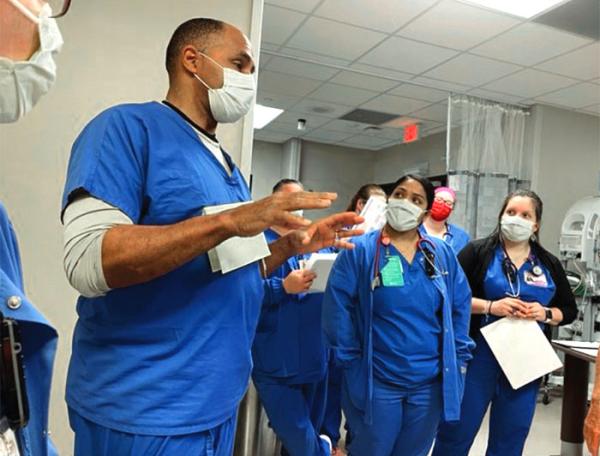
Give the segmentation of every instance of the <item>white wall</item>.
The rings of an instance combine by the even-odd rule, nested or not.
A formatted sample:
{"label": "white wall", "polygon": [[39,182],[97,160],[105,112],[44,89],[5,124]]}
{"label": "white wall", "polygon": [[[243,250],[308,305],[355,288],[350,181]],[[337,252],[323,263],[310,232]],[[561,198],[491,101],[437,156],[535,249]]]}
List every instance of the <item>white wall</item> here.
{"label": "white wall", "polygon": [[[60,201],[71,144],[84,125],[102,109],[121,102],[137,102],[163,99],[167,89],[167,79],[164,67],[164,53],[168,40],[178,24],[192,17],[211,16],[230,22],[248,33],[252,15],[252,0],[180,0],[173,2],[134,0],[104,0],[100,1],[75,1],[67,16],[58,21],[66,43],[58,59],[59,76],[55,87],[26,118],[17,124],[0,126],[0,197],[11,215],[20,240],[27,293],[56,327],[60,335],[52,393],[50,429],[61,456],[72,454],[72,435],[68,425],[64,395],[65,379],[70,350],[70,341],[75,318],[75,293],[65,281],[62,264],[62,238],[59,217]],[[242,125],[238,124],[219,131],[219,136],[234,158],[248,160],[247,154],[242,157]]]}
{"label": "white wall", "polygon": [[290,177],[281,175],[281,168],[283,148],[281,144],[255,140],[253,144],[252,161],[252,196],[255,201],[271,194],[272,188],[277,181],[284,177]]}
{"label": "white wall", "polygon": [[446,133],[442,132],[431,136],[428,136],[416,142],[394,146],[375,152],[374,172],[374,179],[379,183],[395,182],[403,173],[405,169],[424,164],[428,164],[427,176],[434,176],[446,173]]}
{"label": "white wall", "polygon": [[534,155],[534,163],[532,181],[532,189],[538,192],[544,203],[544,209],[541,241],[551,252],[558,253],[558,245],[561,223],[568,208],[575,202],[583,197],[598,194],[600,163],[600,117],[573,112],[547,106],[537,105],[532,110],[532,118],[527,144]]}
{"label": "white wall", "polygon": [[337,200],[333,203],[330,209],[317,212],[307,212],[308,217],[319,218],[327,214],[344,211],[360,186],[373,181],[373,166],[375,154],[371,151],[310,142],[302,142],[302,154],[300,170],[300,179],[308,190],[337,192],[338,196]]}

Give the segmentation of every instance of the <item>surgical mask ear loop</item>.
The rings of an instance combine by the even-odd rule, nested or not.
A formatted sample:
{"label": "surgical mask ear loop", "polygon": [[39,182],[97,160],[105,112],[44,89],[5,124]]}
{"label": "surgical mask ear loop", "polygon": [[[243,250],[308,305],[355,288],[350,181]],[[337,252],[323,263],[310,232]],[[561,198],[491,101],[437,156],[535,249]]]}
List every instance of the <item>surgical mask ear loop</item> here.
{"label": "surgical mask ear loop", "polygon": [[40,20],[38,16],[34,15],[31,11],[18,0],[8,0],[11,4],[29,19],[36,24],[39,24]]}

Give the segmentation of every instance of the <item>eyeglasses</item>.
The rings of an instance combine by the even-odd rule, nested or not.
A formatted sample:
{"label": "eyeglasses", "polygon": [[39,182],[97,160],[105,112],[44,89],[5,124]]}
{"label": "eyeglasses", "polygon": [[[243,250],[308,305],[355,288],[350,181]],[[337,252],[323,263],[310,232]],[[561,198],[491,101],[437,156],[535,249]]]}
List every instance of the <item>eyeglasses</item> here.
{"label": "eyeglasses", "polygon": [[451,200],[447,200],[440,197],[435,197],[434,200],[447,206],[451,208],[453,208],[455,203]]}
{"label": "eyeglasses", "polygon": [[71,0],[47,0],[48,5],[51,7],[53,14],[49,17],[55,18],[59,18],[66,15],[69,9],[71,4]]}

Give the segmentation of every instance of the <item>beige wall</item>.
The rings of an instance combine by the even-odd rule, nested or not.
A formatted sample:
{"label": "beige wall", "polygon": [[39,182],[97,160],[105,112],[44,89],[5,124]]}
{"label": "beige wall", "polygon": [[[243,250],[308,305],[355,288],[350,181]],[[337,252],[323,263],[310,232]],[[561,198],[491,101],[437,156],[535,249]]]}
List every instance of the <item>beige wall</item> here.
{"label": "beige wall", "polygon": [[[11,215],[20,240],[27,292],[34,302],[56,327],[60,335],[52,393],[50,426],[55,443],[62,455],[72,454],[72,435],[69,428],[64,400],[65,377],[70,351],[71,334],[75,319],[75,293],[66,282],[63,272],[61,226],[59,222],[60,201],[70,147],[78,132],[98,112],[116,103],[161,100],[166,93],[167,81],[164,65],[164,51],[169,38],[178,24],[192,17],[211,16],[233,23],[248,34],[252,18],[253,0],[178,0],[173,2],[136,0],[104,0],[100,1],[75,1],[68,15],[58,21],[66,43],[58,59],[59,76],[55,87],[26,118],[15,125],[0,125],[0,198]],[[249,163],[251,151],[248,146],[242,155],[242,123],[219,131],[220,138],[236,160]]]}
{"label": "beige wall", "polygon": [[527,144],[534,155],[534,163],[532,181],[533,190],[538,192],[544,202],[544,210],[541,241],[552,252],[557,253],[561,224],[568,208],[579,199],[587,196],[599,194],[600,150],[600,117],[573,112],[547,106],[537,105],[532,110],[532,116]]}

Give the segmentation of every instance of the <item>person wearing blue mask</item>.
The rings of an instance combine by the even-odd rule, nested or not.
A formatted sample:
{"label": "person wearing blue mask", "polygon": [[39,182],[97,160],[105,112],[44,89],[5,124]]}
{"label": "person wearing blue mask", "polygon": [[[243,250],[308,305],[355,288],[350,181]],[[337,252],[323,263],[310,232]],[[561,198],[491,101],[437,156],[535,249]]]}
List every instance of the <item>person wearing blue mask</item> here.
{"label": "person wearing blue mask", "polygon": [[558,259],[541,246],[538,239],[542,219],[543,203],[536,193],[526,190],[517,190],[506,197],[498,217],[498,226],[490,236],[470,243],[459,253],[459,260],[467,276],[473,292],[471,334],[477,345],[466,378],[465,392],[459,421],[441,424],[433,453],[434,456],[467,456],[487,410],[491,402],[489,434],[486,456],[521,456],[533,418],[540,381],[536,380],[515,390],[511,386],[481,333],[481,328],[501,318],[517,318],[535,320],[546,327],[567,324],[573,321],[577,314],[577,307],[564,271]]}
{"label": "person wearing blue mask", "polygon": [[[15,384],[25,388],[18,394],[7,388],[14,373],[14,366],[10,358],[2,357],[0,364],[2,387],[0,406],[0,453],[9,454],[10,447],[24,456],[54,456],[57,452],[49,436],[48,419],[50,388],[58,335],[53,326],[26,296],[17,237],[5,207],[0,201],[0,310],[2,317],[0,323],[4,348],[10,346],[4,338],[9,326],[15,326],[21,338],[17,342],[22,348],[17,356],[22,358],[24,381],[16,380]],[[52,86],[56,77],[55,57],[62,47],[63,40],[52,11],[46,2],[32,2],[16,0],[0,0],[0,123],[14,123],[30,111],[40,99]],[[22,407],[15,412],[10,404],[18,404],[19,397]]]}
{"label": "person wearing blue mask", "polygon": [[450,187],[437,187],[435,190],[435,198],[431,210],[423,222],[420,228],[421,233],[442,239],[448,243],[457,255],[469,242],[470,238],[468,233],[457,225],[449,223],[448,220],[453,210],[456,203],[456,194]]}
{"label": "person wearing blue mask", "polygon": [[[330,456],[332,448],[328,437],[319,435],[324,415],[327,391],[327,353],[321,326],[322,293],[308,293],[315,276],[313,272],[303,269],[301,263],[309,258],[306,254],[289,258],[265,280],[265,295],[252,351],[254,364],[252,377],[271,426],[282,443],[282,456]],[[304,189],[301,183],[292,179],[283,179],[274,186],[273,192],[300,192]],[[265,232],[268,242],[275,242],[289,231],[283,227],[275,226]]]}
{"label": "person wearing blue mask", "polygon": [[323,302],[323,323],[326,337],[343,369],[342,406],[352,434],[352,439],[348,448],[350,456],[426,456],[431,447],[440,419],[458,420],[463,389],[463,376],[474,344],[468,335],[471,295],[467,280],[451,248],[444,241],[419,234],[418,226],[433,203],[434,188],[426,178],[408,174],[398,180],[388,202],[385,227],[354,239],[355,250],[340,253],[331,273]]}
{"label": "person wearing blue mask", "polygon": [[[83,129],[72,147],[62,204],[64,231],[64,265],[70,283],[80,291],[66,393],[70,422],[75,434],[75,454],[88,456],[113,455],[201,455],[228,456],[232,453],[237,407],[248,385],[252,365],[251,350],[263,296],[263,279],[291,256],[312,252],[329,246],[350,247],[345,238],[355,234],[342,228],[362,219],[354,214],[336,214],[313,223],[290,211],[329,207],[336,194],[314,192],[278,193],[253,203],[245,180],[214,134],[218,124],[238,121],[251,109],[255,95],[254,66],[250,42],[236,27],[217,20],[200,18],[184,22],[175,30],[165,53],[170,86],[165,101],[115,106],[101,113]],[[228,239],[238,246],[239,238],[255,237],[276,224],[292,231],[269,245],[270,255],[256,261],[253,251],[248,263],[226,272],[215,270],[208,253]],[[208,214],[207,208],[234,203],[245,203],[221,212]]]}

